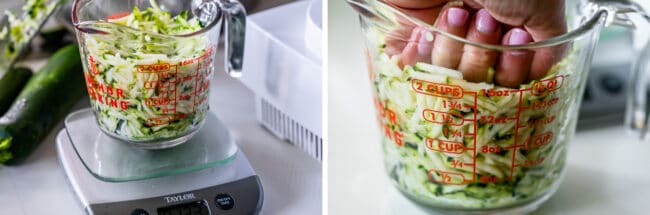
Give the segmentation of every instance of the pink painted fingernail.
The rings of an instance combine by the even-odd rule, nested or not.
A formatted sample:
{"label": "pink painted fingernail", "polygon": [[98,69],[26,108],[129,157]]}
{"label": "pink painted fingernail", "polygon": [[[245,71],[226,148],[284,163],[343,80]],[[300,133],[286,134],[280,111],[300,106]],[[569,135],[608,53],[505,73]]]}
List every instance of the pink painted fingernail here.
{"label": "pink painted fingernail", "polygon": [[469,16],[469,12],[463,9],[459,8],[451,8],[448,10],[447,17],[447,22],[451,25],[455,27],[461,27],[465,26]]}
{"label": "pink painted fingernail", "polygon": [[420,36],[421,36],[420,32],[420,28],[415,28],[411,31],[411,35],[409,41],[410,42],[415,42],[415,43],[419,42]]}
{"label": "pink painted fingernail", "polygon": [[492,33],[496,31],[498,26],[498,22],[484,9],[482,9],[477,12],[477,21],[476,23],[478,31],[479,31],[483,33]]}
{"label": "pink painted fingernail", "polygon": [[421,55],[426,55],[431,53],[431,51],[433,40],[433,35],[427,30],[423,28],[419,28],[419,33],[420,35],[418,47],[418,54]]}
{"label": "pink painted fingernail", "polygon": [[524,30],[520,28],[513,28],[510,37],[508,41],[510,45],[520,45],[530,43],[532,40],[531,35],[527,32]]}

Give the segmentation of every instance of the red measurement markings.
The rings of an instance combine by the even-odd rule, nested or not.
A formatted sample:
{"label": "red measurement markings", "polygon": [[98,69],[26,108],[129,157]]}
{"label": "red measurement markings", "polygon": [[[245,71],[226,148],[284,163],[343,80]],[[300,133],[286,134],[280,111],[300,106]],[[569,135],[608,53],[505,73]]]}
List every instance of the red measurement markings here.
{"label": "red measurement markings", "polygon": [[385,106],[379,99],[375,98],[375,106],[378,111],[379,117],[383,119],[384,118],[388,120],[388,122],[394,125],[398,124],[397,123],[396,114],[392,109],[385,107]]}
{"label": "red measurement markings", "polygon": [[444,140],[428,138],[425,140],[425,144],[427,148],[433,151],[441,152],[443,153],[460,154],[464,152],[465,148],[462,142]]}
{"label": "red measurement markings", "polygon": [[156,74],[159,80],[160,79],[170,79],[175,78],[175,74],[171,73],[158,73]]}
{"label": "red measurement markings", "polygon": [[146,81],[143,83],[143,87],[146,89],[156,89],[165,90],[168,88],[175,88],[175,83],[176,85],[175,78],[172,78],[164,81],[154,80],[156,81]]}
{"label": "red measurement markings", "polygon": [[[427,121],[438,124],[451,125],[456,126],[460,126],[462,125],[464,120],[462,115],[458,113],[450,112],[438,111],[427,109],[425,109],[422,113],[424,119]],[[459,119],[460,120],[455,120],[455,119]]]}
{"label": "red measurement markings", "polygon": [[517,164],[515,167],[521,167],[528,168],[533,167],[539,165],[543,163],[545,159],[545,157],[540,157],[536,159],[530,159],[526,160],[522,163]]}
{"label": "red measurement markings", "polygon": [[473,134],[473,163],[475,164],[473,167],[472,182],[476,181],[476,175],[477,177],[476,168],[477,152],[476,148],[478,147],[477,144],[477,130],[478,124],[476,120],[477,120],[478,114],[477,110],[478,102],[478,96],[476,92],[472,93],[474,97],[474,104],[473,102],[474,107],[473,108],[474,112],[473,116],[474,120],[473,126],[473,131],[472,136]]}
{"label": "red measurement markings", "polygon": [[96,102],[102,104],[115,108],[120,108],[124,110],[126,110],[128,107],[129,102],[124,100],[118,99],[108,96],[104,96],[104,95],[99,93],[89,92],[91,99],[92,99]]}
{"label": "red measurement markings", "polygon": [[92,85],[95,81],[92,76],[91,76],[86,72],[82,73],[84,74],[85,81],[87,85],[87,87],[91,87]]}
{"label": "red measurement markings", "polygon": [[535,135],[526,140],[526,142],[521,146],[520,147],[524,149],[528,149],[542,147],[542,146],[550,144],[552,139],[553,139],[553,132],[549,131],[541,134]]}
{"label": "red measurement markings", "polygon": [[553,138],[553,132],[549,132],[551,131],[545,133],[533,136],[532,139],[531,143],[532,143],[534,147],[540,147],[549,144]]}
{"label": "red measurement markings", "polygon": [[462,107],[468,107],[462,105],[461,102],[452,100],[446,101],[448,100],[443,100],[442,104],[444,109],[445,108],[460,110],[464,108]]}
{"label": "red measurement markings", "polygon": [[472,163],[464,163],[463,161],[456,159],[452,159],[451,158],[450,163],[453,168],[464,168],[466,166],[474,166],[474,164]]}
{"label": "red measurement markings", "polygon": [[[202,70],[210,70],[210,66],[212,61],[211,55],[214,49],[214,46],[210,46],[201,56],[191,59],[185,60],[180,63],[181,66],[186,65],[192,64],[196,64],[196,71],[194,75],[185,77],[180,81],[194,81],[193,103],[192,108],[194,112],[197,105],[200,105],[207,101],[207,97],[200,94],[209,89],[209,80],[206,82],[201,74]],[[184,97],[180,99],[185,100]]]}
{"label": "red measurement markings", "polygon": [[180,63],[181,66],[184,66],[196,63],[196,61],[197,63],[199,59],[197,58],[192,58],[194,59],[190,59],[182,60]]}
{"label": "red measurement markings", "polygon": [[201,85],[196,86],[196,93],[199,94],[200,94],[209,90],[210,85],[210,81],[208,80],[204,80],[206,81],[201,81],[197,82]]}
{"label": "red measurement markings", "polygon": [[481,147],[480,150],[483,153],[500,153],[502,151],[501,147],[497,146],[495,146],[485,145]]}
{"label": "red measurement markings", "polygon": [[146,89],[155,89],[157,87],[157,83],[159,82],[156,81],[146,81],[143,83],[143,87]]}
{"label": "red measurement markings", "polygon": [[99,73],[96,64],[96,59],[91,55],[88,60],[89,60],[90,69],[90,73],[85,72],[84,74],[88,93],[92,101],[101,104],[106,105],[113,108],[119,108],[125,110],[128,108],[129,101],[121,100],[125,97],[125,93],[123,89],[118,88],[99,82],[94,79]]}
{"label": "red measurement markings", "polygon": [[99,74],[99,70],[97,68],[96,62],[94,57],[92,56],[90,56],[89,59],[90,68],[91,72],[92,75],[95,76]]}
{"label": "red measurement markings", "polygon": [[[159,107],[161,112],[164,114],[175,114],[176,112],[176,82],[178,70],[178,65],[174,65],[167,63],[159,63],[155,64],[145,64],[136,66],[138,73],[148,73],[155,76],[157,80],[148,81],[144,81],[143,86],[141,86],[145,89],[151,90],[158,89],[157,97],[145,99],[145,105],[153,107]],[[148,119],[147,124],[152,125],[156,125],[167,124],[169,121],[174,120],[174,116],[163,116],[165,117],[152,118]],[[144,79],[150,79],[145,75],[140,77]]]}
{"label": "red measurement markings", "polygon": [[559,98],[553,98],[546,100],[535,101],[529,106],[533,108],[533,110],[543,110],[551,107],[555,105],[559,102]]}
{"label": "red measurement markings", "polygon": [[147,119],[146,124],[150,126],[155,126],[159,125],[168,124],[172,119],[172,117],[170,116],[160,116],[162,117],[157,117],[149,118]]}
{"label": "red measurement markings", "polygon": [[479,91],[479,95],[483,96],[492,97],[505,96],[509,96],[511,92],[512,93],[517,93],[510,90],[504,89],[482,89]]}
{"label": "red measurement markings", "polygon": [[215,46],[210,46],[204,53],[200,58],[201,62],[197,68],[197,72],[195,76],[196,82],[195,81],[196,86],[194,99],[195,97],[200,96],[202,97],[198,101],[199,105],[203,104],[207,100],[207,95],[203,95],[209,91],[210,85],[210,80],[209,78],[213,68],[212,63],[213,58],[212,57]]}
{"label": "red measurement markings", "polygon": [[120,99],[125,97],[124,92],[124,90],[119,88],[115,88],[109,85],[106,85],[102,83],[95,81],[91,79],[91,81],[87,83],[87,87],[92,88],[93,93],[98,92],[96,93],[101,93],[108,97],[111,97]]}
{"label": "red measurement markings", "polygon": [[379,124],[388,140],[392,141],[398,146],[403,146],[403,134],[399,130],[393,129],[398,124],[397,119],[396,113],[392,110],[384,105],[379,99],[375,98],[375,106],[378,112],[377,118]]}
{"label": "red measurement markings", "polygon": [[173,105],[173,112],[172,112],[168,114],[173,114],[173,118],[177,116],[177,109],[178,103],[176,98],[178,94],[177,95],[176,77],[178,77],[178,65],[174,65],[175,68],[173,78],[168,81],[172,83],[168,88],[169,91],[173,92],[173,96],[174,100]]}
{"label": "red measurement markings", "polygon": [[516,151],[516,147],[518,144],[518,140],[520,125],[519,127],[520,121],[520,115],[522,110],[522,106],[521,106],[523,99],[522,91],[518,91],[518,97],[517,114],[516,119],[515,117],[516,122],[514,130],[514,140],[513,144],[514,148],[510,151],[512,151],[512,155],[510,173],[508,178],[513,178],[514,174],[515,163]]}
{"label": "red measurement markings", "polygon": [[169,81],[158,81],[158,85],[157,83],[159,89],[173,88],[177,87],[175,86],[176,82],[172,80],[167,80]]}
{"label": "red measurement markings", "polygon": [[[189,101],[187,100],[193,99],[193,103],[196,102],[196,96],[198,85],[197,87],[198,79],[198,69],[197,72],[193,75],[181,77],[180,80],[182,82],[193,82],[193,83],[195,87],[194,91],[190,93],[179,95],[178,98],[180,100]],[[194,105],[193,104],[193,109],[195,109]]]}
{"label": "red measurement markings", "polygon": [[444,84],[431,82],[426,81],[417,79],[412,79],[412,88],[415,92],[427,95],[442,97],[447,98],[454,98],[458,99],[463,97],[463,91],[460,86]]}
{"label": "red measurement markings", "polygon": [[179,79],[184,82],[189,81],[190,81],[194,80],[195,76],[185,76]]}
{"label": "red measurement markings", "polygon": [[[508,117],[502,116],[504,117],[486,116],[481,116],[479,120],[480,123],[485,124],[502,124],[507,123],[508,119]],[[516,119],[518,118],[513,118]]]}
{"label": "red measurement markings", "polygon": [[192,94],[187,94],[185,95],[181,95],[177,98],[180,100],[189,100],[192,96]]}
{"label": "red measurement markings", "polygon": [[389,124],[383,124],[382,122],[381,126],[383,127],[384,134],[388,139],[389,140],[393,141],[396,145],[401,146],[403,146],[403,135],[400,131],[396,130],[393,130]]}
{"label": "red measurement markings", "polygon": [[179,113],[175,115],[176,119],[182,119],[187,118],[187,114],[183,113]]}
{"label": "red measurement markings", "polygon": [[200,62],[197,66],[196,72],[194,75],[195,79],[195,83],[194,84],[195,88],[193,93],[194,95],[193,100],[193,104],[192,108],[194,112],[197,103],[198,87],[200,81],[199,79],[200,75],[200,71],[201,67]]}
{"label": "red measurement markings", "polygon": [[[445,137],[454,138],[461,138],[463,135],[463,131],[455,129],[451,129],[447,127],[443,127],[443,134]],[[473,135],[469,135],[467,136],[471,136]]]}
{"label": "red measurement markings", "polygon": [[553,114],[552,116],[549,116],[537,119],[533,119],[529,120],[527,125],[521,125],[519,126],[520,128],[528,126],[531,128],[545,126],[549,124],[554,122],[556,118]]}
{"label": "red measurement markings", "polygon": [[196,63],[205,58],[211,62],[211,58],[208,58],[212,53],[214,50],[214,46],[210,46],[201,56],[195,58],[183,60],[179,63],[182,66],[188,65]]}
{"label": "red measurement markings", "polygon": [[564,80],[564,76],[563,75],[559,75],[551,78],[542,80],[533,84],[531,88],[531,94],[536,96],[543,95],[561,88],[563,84]]}
{"label": "red measurement markings", "polygon": [[150,98],[145,100],[145,104],[148,106],[161,106],[170,104],[172,101],[173,100],[167,97],[163,97],[161,98]]}
{"label": "red measurement markings", "polygon": [[483,183],[495,183],[499,181],[498,177],[489,175],[482,175],[479,179],[480,182]]}
{"label": "red measurement markings", "polygon": [[[170,93],[170,90],[159,90],[158,92],[158,96],[161,97],[168,97]],[[173,90],[172,92],[174,92]]]}
{"label": "red measurement markings", "polygon": [[428,171],[429,179],[434,183],[443,184],[458,185],[462,185],[465,181],[465,179],[463,175],[459,173],[449,172],[438,170],[432,169]]}
{"label": "red measurement markings", "polygon": [[162,113],[165,114],[172,114],[176,113],[175,107],[171,108],[165,108],[161,109]]}
{"label": "red measurement markings", "polygon": [[201,57],[206,57],[211,54],[212,54],[216,46],[217,45],[213,45],[209,46]]}
{"label": "red measurement markings", "polygon": [[167,72],[170,70],[171,66],[169,63],[160,63],[158,64],[138,65],[137,64],[137,68],[138,72],[143,73],[152,73]]}

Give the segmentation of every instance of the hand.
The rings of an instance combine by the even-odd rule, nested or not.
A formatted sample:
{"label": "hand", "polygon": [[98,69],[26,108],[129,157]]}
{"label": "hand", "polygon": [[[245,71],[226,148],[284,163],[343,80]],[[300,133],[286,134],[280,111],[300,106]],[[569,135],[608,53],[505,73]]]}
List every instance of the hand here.
{"label": "hand", "polygon": [[[405,13],[418,18],[430,24],[434,24],[439,29],[472,41],[489,44],[520,45],[543,40],[566,33],[567,29],[564,14],[564,0],[465,0],[463,5],[448,4],[449,0],[386,0]],[[565,50],[565,46],[559,46],[532,51],[508,51],[499,53],[469,45],[464,44],[443,36],[438,36],[431,38],[429,32],[425,28],[406,25],[392,33],[395,37],[388,38],[386,51],[389,55],[400,54],[403,65],[411,65],[417,62],[429,62],[444,67],[461,70],[466,80],[478,82],[487,80],[487,72],[490,67],[496,68],[495,82],[501,86],[516,87],[528,80],[535,80],[544,77],[551,66],[563,57]],[[408,43],[402,38],[410,38]]]}

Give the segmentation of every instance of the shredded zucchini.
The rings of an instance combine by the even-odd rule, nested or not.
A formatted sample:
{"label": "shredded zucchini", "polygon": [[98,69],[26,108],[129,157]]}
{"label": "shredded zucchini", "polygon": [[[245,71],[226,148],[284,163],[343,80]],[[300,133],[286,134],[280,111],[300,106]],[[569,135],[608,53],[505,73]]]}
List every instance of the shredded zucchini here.
{"label": "shredded zucchini", "polygon": [[110,34],[82,34],[80,40],[85,43],[84,54],[86,61],[86,69],[85,73],[92,106],[96,113],[98,123],[104,131],[126,140],[136,142],[154,142],[158,140],[173,139],[189,134],[200,126],[208,110],[208,89],[213,70],[212,60],[215,55],[214,47],[206,34],[187,37],[171,36],[191,33],[202,29],[203,24],[194,17],[188,18],[187,10],[174,17],[157,6],[154,1],[152,7],[144,9],[134,8],[130,13],[107,18],[106,22],[97,22],[91,27]]}
{"label": "shredded zucchini", "polygon": [[3,48],[2,50],[3,54],[0,60],[0,66],[6,68],[10,65],[20,53],[19,52],[23,47],[27,46],[31,39],[30,35],[35,35],[43,21],[60,4],[60,0],[33,0],[26,0],[19,15],[7,10],[5,14],[8,24],[0,29],[0,42]]}
{"label": "shredded zucchini", "polygon": [[[469,210],[489,209],[509,207],[532,201],[549,192],[558,185],[566,158],[565,146],[568,138],[572,135],[578,101],[579,81],[584,80],[579,78],[571,62],[571,54],[552,68],[542,80],[524,84],[518,89],[503,88],[489,83],[473,83],[464,80],[461,72],[421,62],[400,69],[399,56],[389,57],[384,51],[384,34],[378,30],[370,28],[365,30],[371,61],[371,69],[377,72],[373,79],[376,101],[381,123],[382,145],[386,169],[396,186],[405,193],[422,203],[440,208]],[[547,92],[528,90],[545,84],[552,87]],[[550,84],[554,80],[566,83],[560,88]],[[494,75],[494,70],[490,69],[490,80]],[[456,92],[457,88],[462,88],[462,93]]]}

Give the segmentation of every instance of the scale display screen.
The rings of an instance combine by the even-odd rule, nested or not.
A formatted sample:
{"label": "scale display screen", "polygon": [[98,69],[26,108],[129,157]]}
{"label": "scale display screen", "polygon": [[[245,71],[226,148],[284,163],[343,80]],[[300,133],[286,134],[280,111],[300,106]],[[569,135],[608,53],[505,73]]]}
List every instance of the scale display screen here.
{"label": "scale display screen", "polygon": [[175,205],[157,209],[157,213],[160,215],[210,215],[210,213],[208,207],[205,202],[206,201],[197,201],[193,202],[176,205]]}

